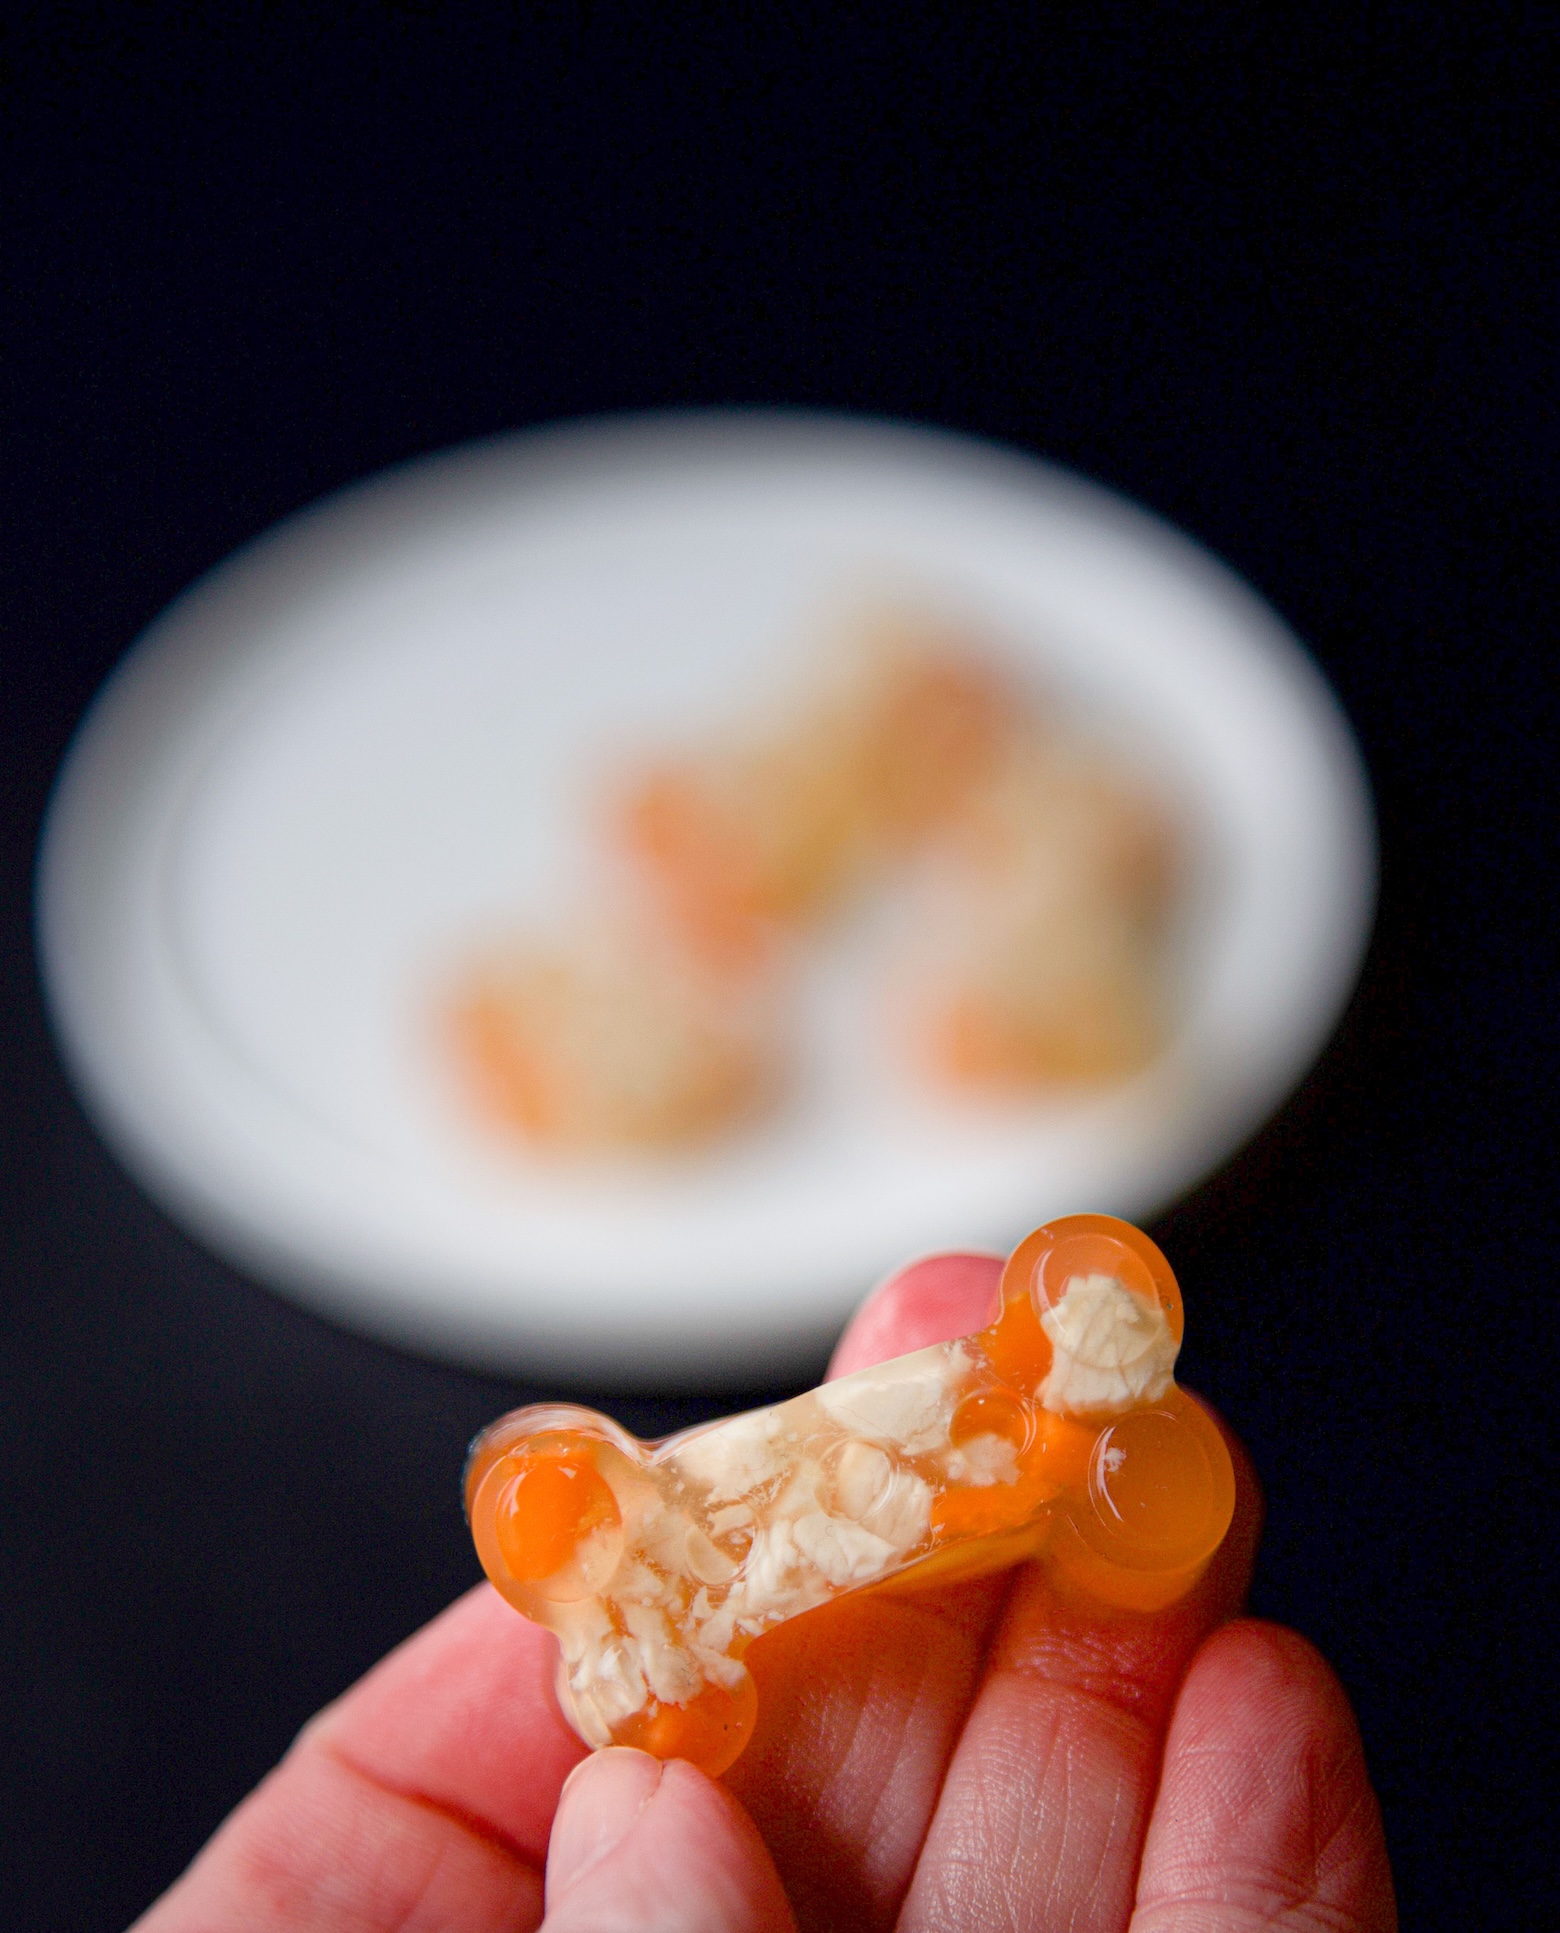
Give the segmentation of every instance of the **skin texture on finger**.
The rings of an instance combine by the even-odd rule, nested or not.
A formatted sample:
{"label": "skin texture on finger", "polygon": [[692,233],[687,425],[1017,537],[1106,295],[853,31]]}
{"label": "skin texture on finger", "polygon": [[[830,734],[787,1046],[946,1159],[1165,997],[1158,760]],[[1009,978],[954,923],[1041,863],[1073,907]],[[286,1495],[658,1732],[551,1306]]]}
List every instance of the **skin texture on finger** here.
{"label": "skin texture on finger", "polygon": [[[1001,1576],[911,1595],[871,1594],[824,1607],[765,1636],[747,1655],[759,1689],[759,1718],[753,1741],[725,1779],[757,1821],[803,1928],[884,1928],[894,1924],[1011,1580]],[[982,1328],[994,1312],[1002,1259],[984,1255],[948,1255],[920,1261],[884,1283],[866,1302],[836,1350],[831,1377]]]}
{"label": "skin texture on finger", "polygon": [[548,1870],[545,1933],[795,1933],[795,1923],[775,1869],[748,1815],[724,1788],[682,1761],[659,1762],[642,1753],[618,1749],[599,1753],[582,1765],[566,1787],[559,1806]]}
{"label": "skin texture on finger", "polygon": [[[541,1867],[560,1789],[587,1750],[560,1714],[554,1690],[558,1646],[550,1633],[520,1617],[485,1583],[474,1588],[313,1719],[300,1737],[299,1749],[326,1749],[388,1789],[412,1793],[475,1824],[485,1835],[504,1842]],[[409,1710],[418,1714],[415,1728],[406,1723]]]}
{"label": "skin texture on finger", "polygon": [[394,1652],[305,1728],[281,1765],[232,1815],[180,1881],[138,1922],[136,1933],[186,1933],[234,1924],[261,1933],[308,1928],[335,1933],[457,1925],[476,1933],[533,1928],[541,1919],[543,1861],[558,1792],[585,1750],[559,1716],[551,1687],[557,1651],[550,1635],[519,1619],[485,1583],[472,1591]]}
{"label": "skin texture on finger", "polygon": [[1237,1613],[1248,1589],[1261,1513],[1254,1474],[1234,1441],[1238,1510],[1231,1532],[1196,1589],[1181,1603],[1155,1614],[1108,1613],[1060,1594],[1036,1565],[1020,1570],[944,1783],[900,1920],[904,1929],[1037,1929],[1061,1925],[1076,1933],[1118,1933],[1129,1924],[1140,1857],[1174,1700],[1189,1663],[1208,1634]]}
{"label": "skin texture on finger", "polygon": [[537,1868],[463,1825],[409,1798],[382,1790],[323,1753],[306,1753],[284,1761],[234,1813],[181,1880],[137,1922],[131,1933],[213,1933],[233,1927],[252,1933],[438,1933],[457,1926],[475,1933],[524,1933],[541,1921],[542,1881]]}
{"label": "skin texture on finger", "polygon": [[802,1927],[876,1929],[892,1926],[907,1887],[962,1723],[973,1699],[987,1643],[1010,1581],[990,1578],[916,1596],[874,1596],[845,1600],[773,1631],[747,1654],[759,1689],[759,1717],[753,1740],[725,1779],[758,1821]]}
{"label": "skin texture on finger", "polygon": [[1356,1720],[1333,1673],[1316,1651],[1294,1632],[1248,1619],[1217,1632],[1199,1652],[1180,1691],[1166,1745],[1163,1779],[1146,1842],[1131,1933],[1393,1933],[1398,1921],[1379,1808],[1370,1785]]}

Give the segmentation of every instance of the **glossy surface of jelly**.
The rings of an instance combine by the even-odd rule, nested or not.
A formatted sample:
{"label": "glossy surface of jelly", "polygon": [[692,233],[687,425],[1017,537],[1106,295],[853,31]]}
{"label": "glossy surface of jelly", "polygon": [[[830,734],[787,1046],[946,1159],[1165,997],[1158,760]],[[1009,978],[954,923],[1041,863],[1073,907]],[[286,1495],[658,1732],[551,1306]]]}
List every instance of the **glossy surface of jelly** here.
{"label": "glossy surface of jelly", "polygon": [[466,1473],[467,1514],[486,1573],[512,1606],[558,1635],[560,1704],[587,1744],[628,1744],[718,1773],[737,1758],[753,1728],[757,1694],[743,1654],[766,1630],[848,1593],[949,1581],[1037,1557],[1058,1583],[1107,1610],[1154,1611],[1186,1594],[1224,1538],[1234,1510],[1234,1473],[1218,1427],[1173,1381],[1183,1316],[1175,1279],[1158,1248],[1131,1225],[1103,1216],[1071,1216],[1034,1231],[1011,1255],[1002,1277],[1000,1311],[989,1329],[854,1373],[793,1399],[646,1446],[600,1414],[568,1406],[533,1406],[500,1419],[475,1441]]}

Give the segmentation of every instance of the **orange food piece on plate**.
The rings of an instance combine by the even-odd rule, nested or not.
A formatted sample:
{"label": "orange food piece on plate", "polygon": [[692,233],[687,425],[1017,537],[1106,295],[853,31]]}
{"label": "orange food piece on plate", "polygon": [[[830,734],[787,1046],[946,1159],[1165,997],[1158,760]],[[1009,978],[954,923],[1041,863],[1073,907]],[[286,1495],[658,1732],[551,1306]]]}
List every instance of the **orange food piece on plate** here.
{"label": "orange food piece on plate", "polygon": [[888,615],[845,637],[812,688],[764,728],[647,770],[628,790],[617,815],[621,843],[650,879],[691,942],[725,963],[742,961],[772,924],[800,926],[814,921],[850,889],[949,821],[990,765],[1007,733],[1015,701],[957,633],[927,621]]}
{"label": "orange food piece on plate", "polygon": [[919,921],[923,955],[909,971],[920,1054],[936,1077],[957,1088],[1023,1091],[1119,1078],[1146,1064],[1165,1041],[1169,994],[1164,944],[1178,857],[1167,812],[1134,774],[1034,730],[1009,733],[999,759],[951,822],[926,874]]}
{"label": "orange food piece on plate", "polygon": [[652,921],[624,919],[578,933],[571,942],[524,946],[486,960],[466,975],[450,1006],[448,1035],[467,1092],[483,1117],[543,1147],[575,1150],[673,1146],[700,1141],[744,1118],[768,1098],[778,1081],[779,1037],[759,965],[738,979],[723,973]]}

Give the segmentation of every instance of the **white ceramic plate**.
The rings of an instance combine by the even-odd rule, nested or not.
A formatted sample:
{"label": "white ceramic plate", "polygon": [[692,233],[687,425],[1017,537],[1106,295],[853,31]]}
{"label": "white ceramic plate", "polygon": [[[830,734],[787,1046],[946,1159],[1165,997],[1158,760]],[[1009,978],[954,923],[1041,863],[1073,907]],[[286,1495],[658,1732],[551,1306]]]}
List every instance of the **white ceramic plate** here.
{"label": "white ceramic plate", "polygon": [[[40,872],[41,948],[57,1025],[87,1104],[126,1164],[171,1211],[243,1266],[344,1322],[439,1353],[523,1371],[665,1386],[780,1375],[805,1359],[885,1268],[928,1248],[1005,1245],[1051,1214],[1086,1209],[1148,1215],[1227,1157],[1277,1105],[1319,1051],[1357,974],[1373,901],[1374,840],[1367,788],[1350,732],[1316,669],[1273,613],[1204,551],[1121,499],[1038,462],[950,435],[842,418],[718,411],[525,432],[407,466],[291,519],[197,584],[153,626],[98,697],[67,759],[48,822]],[[916,1092],[877,1044],[866,980],[838,950],[809,987],[805,1069],[790,1107],[713,1152],[676,1161],[574,1169],[533,1160],[486,1138],[463,1114],[429,1020],[434,990],[462,948],[508,930],[561,894],[582,861],[593,774],[621,747],[659,743],[743,709],[841,589],[868,582],[921,592],[987,622],[1007,652],[1099,730],[1136,749],[1179,791],[1198,849],[1183,958],[1184,1020],[1163,1059],[1116,1090],[1040,1107],[962,1111]]]}

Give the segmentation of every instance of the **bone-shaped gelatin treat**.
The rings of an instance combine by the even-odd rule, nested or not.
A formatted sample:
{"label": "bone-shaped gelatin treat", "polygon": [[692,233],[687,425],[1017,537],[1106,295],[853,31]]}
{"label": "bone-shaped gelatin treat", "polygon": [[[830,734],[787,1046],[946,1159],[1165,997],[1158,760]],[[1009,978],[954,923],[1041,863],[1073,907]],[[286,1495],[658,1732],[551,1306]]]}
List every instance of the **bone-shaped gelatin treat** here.
{"label": "bone-shaped gelatin treat", "polygon": [[1216,1425],[1173,1381],[1183,1319],[1177,1283],[1158,1247],[1125,1222],[1092,1214],[1056,1220],[1028,1236],[1005,1265],[999,1317],[985,1331],[851,1374],[794,1399],[644,1445],[598,1413],[565,1405],[531,1406],[500,1419],[475,1441],[465,1477],[468,1518],[485,1571],[509,1603],[560,1639],[559,1701],[580,1736],[592,1746],[630,1745],[719,1774],[740,1754],[753,1728],[757,1694],[743,1654],[766,1630],[850,1592],[948,1582],[1038,1557],[1060,1586],[1106,1609],[1157,1610],[1188,1592],[1225,1536],[1235,1504],[1232,1464]]}

